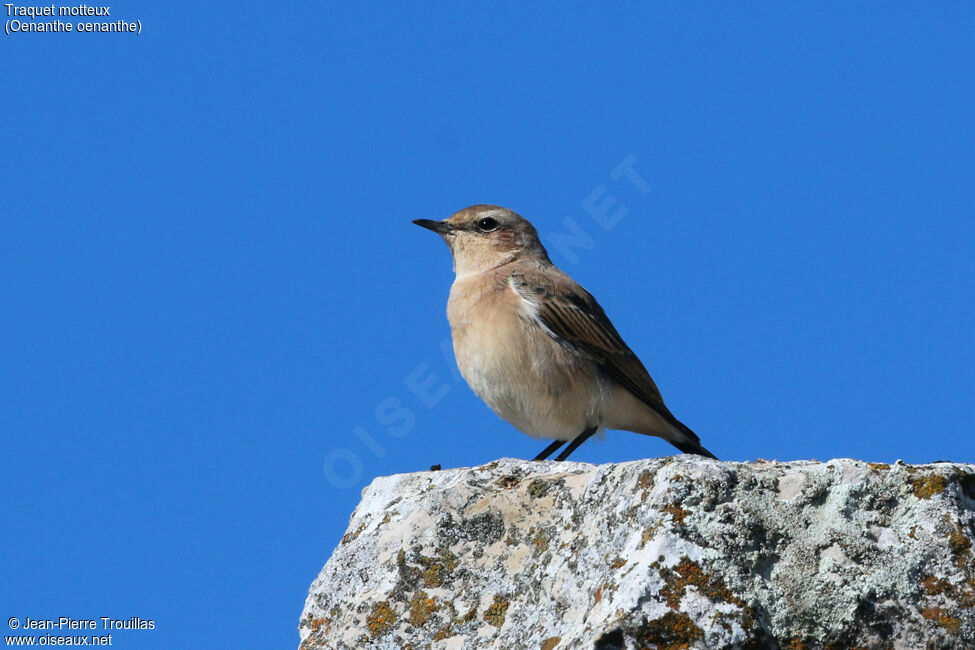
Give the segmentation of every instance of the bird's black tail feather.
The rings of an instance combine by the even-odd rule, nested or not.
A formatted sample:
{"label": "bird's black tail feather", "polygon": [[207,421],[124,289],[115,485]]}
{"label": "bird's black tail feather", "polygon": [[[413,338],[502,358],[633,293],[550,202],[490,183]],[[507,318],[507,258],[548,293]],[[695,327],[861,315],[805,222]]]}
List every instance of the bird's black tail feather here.
{"label": "bird's black tail feather", "polygon": [[701,445],[699,436],[688,427],[681,422],[668,410],[665,414],[661,414],[668,423],[675,431],[677,435],[664,438],[683,453],[699,455],[717,460],[717,457]]}
{"label": "bird's black tail feather", "polygon": [[667,440],[683,453],[699,455],[713,459],[718,460],[716,456],[698,443],[671,440]]}

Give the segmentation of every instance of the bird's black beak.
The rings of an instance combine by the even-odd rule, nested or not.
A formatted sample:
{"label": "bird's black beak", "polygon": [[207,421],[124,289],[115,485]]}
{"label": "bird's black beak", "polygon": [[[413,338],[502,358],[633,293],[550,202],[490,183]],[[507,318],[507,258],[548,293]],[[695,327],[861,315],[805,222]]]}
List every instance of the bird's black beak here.
{"label": "bird's black beak", "polygon": [[437,221],[425,219],[417,219],[412,222],[417,225],[433,231],[439,234],[444,235],[450,233],[454,230],[453,226],[445,221]]}

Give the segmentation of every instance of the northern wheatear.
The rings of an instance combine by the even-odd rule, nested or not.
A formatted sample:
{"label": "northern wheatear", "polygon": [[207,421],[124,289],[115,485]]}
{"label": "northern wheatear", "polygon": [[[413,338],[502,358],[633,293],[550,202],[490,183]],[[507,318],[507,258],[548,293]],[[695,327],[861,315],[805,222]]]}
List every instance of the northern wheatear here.
{"label": "northern wheatear", "polygon": [[457,212],[444,221],[417,219],[413,223],[441,234],[452,252],[456,276],[451,289],[447,307],[457,365],[468,384],[499,416],[532,437],[556,440],[534,459],[543,460],[569,440],[569,445],[556,459],[563,460],[601,428],[620,429],[663,438],[683,452],[716,458],[700,444],[699,437],[670,412],[646,369],[622,339],[595,298],[552,263],[532,224],[513,211],[493,205],[476,205]]}

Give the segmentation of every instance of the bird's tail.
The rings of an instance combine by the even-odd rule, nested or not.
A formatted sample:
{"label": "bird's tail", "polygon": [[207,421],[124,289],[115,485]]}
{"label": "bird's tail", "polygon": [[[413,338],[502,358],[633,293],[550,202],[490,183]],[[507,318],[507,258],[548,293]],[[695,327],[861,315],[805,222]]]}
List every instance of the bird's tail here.
{"label": "bird's tail", "polygon": [[681,422],[668,411],[664,417],[673,433],[671,436],[665,436],[665,439],[682,452],[690,454],[694,454],[718,460],[716,456],[701,445],[699,436],[688,427]]}
{"label": "bird's tail", "polygon": [[668,439],[668,441],[683,453],[699,455],[713,459],[718,460],[716,456],[705,448],[698,442],[677,440],[673,439]]}

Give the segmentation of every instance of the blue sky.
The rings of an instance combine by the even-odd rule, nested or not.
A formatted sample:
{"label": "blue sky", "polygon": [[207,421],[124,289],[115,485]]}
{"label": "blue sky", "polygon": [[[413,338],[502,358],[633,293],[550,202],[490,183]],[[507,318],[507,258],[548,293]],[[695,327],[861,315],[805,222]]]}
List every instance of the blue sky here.
{"label": "blue sky", "polygon": [[[116,648],[291,647],[308,586],[341,536],[362,489],[376,475],[479,464],[504,456],[531,457],[543,447],[495,417],[462,382],[442,344],[450,338],[444,308],[453,273],[444,243],[410,223],[483,202],[508,206],[535,222],[556,262],[595,295],[654,377],[670,407],[722,460],[855,458],[886,462],[975,461],[975,300],[975,14],[967,3],[829,5],[622,3],[611,6],[291,3],[278,6],[182,3],[112,5],[113,18],[141,19],[143,34],[3,34],[2,143],[4,202],[0,224],[0,425],[4,448],[0,612],[9,617],[152,618],[156,630],[117,634]],[[656,439],[614,431],[575,452],[574,460],[602,463],[670,454],[676,450]],[[590,211],[610,197],[625,213],[607,228]],[[646,185],[613,171],[625,161]]]}

